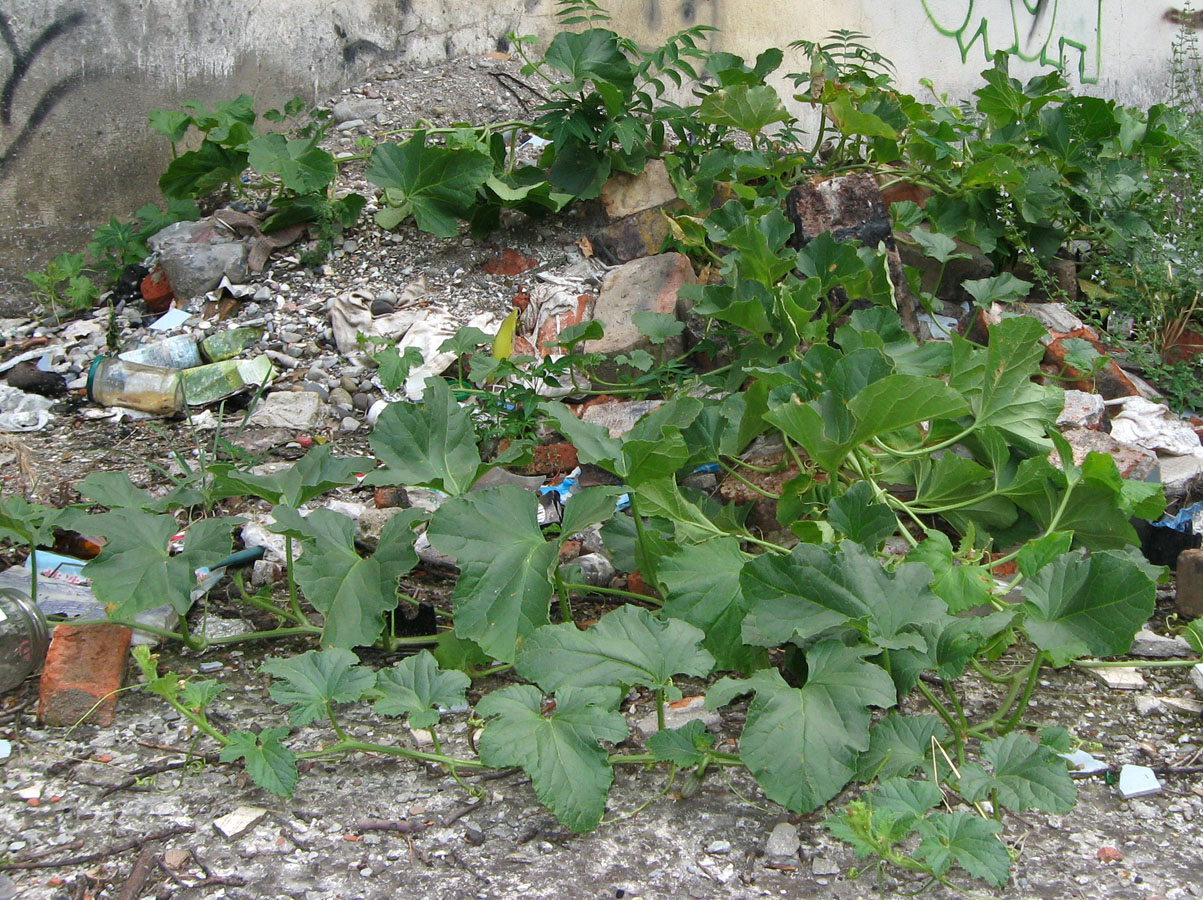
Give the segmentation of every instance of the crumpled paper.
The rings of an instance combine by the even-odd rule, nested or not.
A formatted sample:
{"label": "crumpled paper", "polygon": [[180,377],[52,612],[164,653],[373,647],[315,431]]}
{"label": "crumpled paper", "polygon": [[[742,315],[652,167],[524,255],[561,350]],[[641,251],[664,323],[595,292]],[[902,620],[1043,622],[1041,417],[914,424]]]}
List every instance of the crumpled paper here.
{"label": "crumpled paper", "polygon": [[43,430],[53,418],[49,411],[54,401],[39,395],[28,393],[8,385],[0,384],[0,431],[9,432],[29,432]]}
{"label": "crumpled paper", "polygon": [[[360,335],[391,340],[402,355],[410,348],[417,348],[424,362],[410,370],[401,392],[405,399],[416,402],[422,399],[427,378],[442,374],[456,360],[456,354],[449,352],[439,352],[438,348],[464,324],[444,309],[416,306],[416,302],[425,292],[425,283],[420,281],[406,288],[398,305],[403,307],[390,314],[372,317],[370,299],[356,290],[336,297],[330,311],[331,325],[339,351],[348,357],[362,359],[365,355],[358,339]],[[482,313],[465,323],[487,333],[495,333],[499,323],[492,313]],[[385,397],[391,401],[402,398],[382,388]]]}
{"label": "crumpled paper", "polygon": [[1182,456],[1190,455],[1203,457],[1203,447],[1198,436],[1190,425],[1173,414],[1167,406],[1138,397],[1127,397],[1122,399],[1121,410],[1111,414],[1111,436],[1117,440],[1153,451],[1161,451],[1169,455]]}

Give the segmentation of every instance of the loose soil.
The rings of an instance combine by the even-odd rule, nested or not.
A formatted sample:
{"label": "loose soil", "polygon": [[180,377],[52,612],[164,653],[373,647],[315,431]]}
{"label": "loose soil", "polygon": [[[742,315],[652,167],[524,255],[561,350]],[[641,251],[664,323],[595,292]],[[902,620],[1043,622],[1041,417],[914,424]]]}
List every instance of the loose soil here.
{"label": "loose soil", "polygon": [[[821,828],[824,812],[795,816],[767,801],[745,772],[711,773],[696,794],[682,798],[664,770],[619,769],[603,826],[589,835],[571,835],[540,805],[521,772],[467,778],[486,792],[480,802],[439,772],[370,755],[304,765],[296,795],[285,801],[255,787],[238,766],[216,763],[216,749],[155,698],[134,689],[122,695],[113,727],[44,728],[35,722],[37,681],[32,678],[0,699],[0,738],[11,742],[11,754],[0,761],[0,899],[31,898],[231,898],[643,898],[865,897],[915,891],[924,885],[902,872],[856,874],[861,862]],[[1112,692],[1080,668],[1044,672],[1026,721],[1065,727],[1114,769],[1131,762],[1162,770],[1163,793],[1126,802],[1101,776],[1079,779],[1079,805],[1068,815],[1032,813],[1008,817],[1005,836],[1015,858],[1012,884],[995,892],[960,876],[969,896],[1127,900],[1203,897],[1201,719],[1152,698],[1198,699],[1183,669],[1145,669],[1148,687],[1138,692]],[[365,218],[324,268],[313,272],[279,259],[259,280],[272,290],[277,315],[286,317],[352,288],[399,292],[418,275],[425,277],[430,298],[467,317],[484,309],[504,314],[515,291],[530,277],[487,276],[479,266],[505,248],[517,249],[553,272],[580,259],[575,243],[599,218],[596,208],[586,205],[542,223],[512,220],[487,242],[436,239],[407,227],[386,235]],[[50,430],[8,438],[0,449],[7,489],[30,489],[35,500],[60,505],[80,500],[74,487],[92,470],[126,470],[136,484],[153,487],[211,437],[179,423],[87,419],[88,405],[76,397],[61,404]],[[513,62],[479,58],[423,69],[388,67],[352,93],[386,100],[386,119],[401,126],[425,117],[436,124],[524,117]],[[299,653],[310,646],[287,642],[194,654],[161,647],[161,667],[187,675],[212,662],[225,689],[214,708],[221,727],[273,727],[287,723],[258,668],[264,658]],[[264,463],[295,458],[302,452],[291,432],[229,430],[230,437]],[[408,730],[362,706],[343,711],[350,736],[384,743],[414,741]],[[262,807],[266,814],[243,834],[226,838],[212,822],[242,806]],[[768,834],[781,821],[796,826],[801,850],[784,858],[763,855]],[[345,432],[335,417],[323,434],[344,454],[367,453],[367,427]],[[441,730],[449,753],[469,755],[469,727],[464,714],[452,714]],[[739,735],[743,706],[725,709],[712,730],[732,749]],[[408,586],[426,600],[444,599],[450,582],[432,572]],[[328,730],[294,727],[289,746],[312,750],[333,739]],[[216,597],[193,614],[231,623],[239,608]],[[635,692],[623,704],[632,723],[652,713],[651,699]],[[965,680],[970,706],[985,709],[990,691],[980,682]],[[1173,598],[1162,594],[1152,627],[1162,632]],[[353,134],[332,137],[331,149],[352,149]],[[337,496],[366,503],[369,492],[347,488]],[[373,652],[364,661],[382,667],[397,658]],[[641,749],[643,738],[634,730],[623,750]],[[965,896],[937,885],[927,897]],[[367,190],[352,169],[344,186]],[[472,700],[497,684],[475,683]],[[279,382],[301,381],[304,366]],[[684,684],[687,696],[706,686]]]}

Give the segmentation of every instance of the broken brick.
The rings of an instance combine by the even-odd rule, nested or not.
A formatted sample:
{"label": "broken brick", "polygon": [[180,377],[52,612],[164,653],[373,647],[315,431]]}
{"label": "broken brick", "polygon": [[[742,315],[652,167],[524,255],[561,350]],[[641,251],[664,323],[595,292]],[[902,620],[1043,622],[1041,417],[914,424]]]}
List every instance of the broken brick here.
{"label": "broken brick", "polygon": [[1184,549],[1177,558],[1176,609],[1183,618],[1193,619],[1203,617],[1203,549]]}
{"label": "broken brick", "polygon": [[82,720],[101,726],[111,725],[115,719],[118,691],[122,685],[132,631],[122,625],[106,624],[78,625],[61,624],[56,626],[41,677],[38,720],[47,726],[71,726]]}
{"label": "broken brick", "polygon": [[552,475],[571,472],[578,464],[578,456],[576,448],[569,443],[563,442],[537,445],[532,452],[532,462],[523,469],[523,473],[529,475]]}
{"label": "broken brick", "polygon": [[524,273],[539,265],[539,260],[526,256],[520,252],[511,248],[506,248],[498,255],[486,261],[481,267],[484,272],[494,275],[511,276],[516,276]]}
{"label": "broken brick", "polygon": [[160,313],[166,311],[174,298],[174,293],[165,273],[161,266],[157,265],[143,280],[140,287],[142,296],[148,308],[153,312]]}
{"label": "broken brick", "polygon": [[1095,391],[1107,400],[1129,396],[1141,396],[1141,392],[1128,376],[1113,360],[1109,360],[1095,375],[1093,380],[1085,377],[1083,373],[1068,364],[1066,360],[1070,350],[1066,343],[1071,340],[1083,340],[1092,345],[1099,354],[1106,355],[1107,350],[1092,329],[1084,327],[1067,332],[1054,332],[1045,352],[1045,363],[1055,367],[1060,378],[1065,381],[1065,386],[1086,392]]}

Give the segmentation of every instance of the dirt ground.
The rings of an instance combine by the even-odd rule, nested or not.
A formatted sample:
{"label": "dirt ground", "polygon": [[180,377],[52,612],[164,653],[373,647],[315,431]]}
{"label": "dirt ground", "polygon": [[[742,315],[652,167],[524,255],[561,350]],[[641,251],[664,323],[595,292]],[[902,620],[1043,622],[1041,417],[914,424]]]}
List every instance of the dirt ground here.
{"label": "dirt ground", "polygon": [[[767,801],[747,774],[711,773],[693,797],[675,796],[664,770],[620,769],[601,828],[585,836],[571,835],[539,804],[521,772],[466,779],[486,789],[480,802],[442,774],[379,756],[305,764],[295,797],[283,801],[255,787],[237,766],[216,763],[215,748],[154,697],[133,689],[122,695],[113,727],[42,728],[34,721],[37,681],[34,677],[0,699],[0,738],[11,746],[0,762],[0,900],[323,898],[610,898],[636,900],[779,897],[851,898],[914,892],[924,885],[905,873],[868,871],[821,827],[825,812],[797,817]],[[1005,837],[1014,854],[1012,883],[997,892],[959,876],[968,896],[1126,900],[1203,897],[1203,720],[1157,698],[1201,699],[1182,668],[1146,669],[1147,687],[1134,692],[1110,690],[1081,668],[1045,672],[1026,721],[1065,727],[1113,768],[1136,762],[1160,770],[1163,793],[1126,802],[1100,775],[1079,779],[1079,805],[1067,815],[1032,813],[1009,817]],[[421,274],[432,298],[466,314],[483,309],[504,312],[518,283],[512,278],[482,275],[479,264],[505,246],[533,255],[550,271],[580,259],[574,245],[597,210],[587,207],[544,223],[513,222],[488,242],[433,239],[407,226],[388,236],[364,219],[324,269],[314,272],[277,262],[261,281],[289,285],[290,302],[300,308],[354,287],[397,291]],[[74,487],[89,471],[125,469],[140,486],[159,484],[177,449],[194,456],[199,436],[175,423],[87,419],[87,405],[75,398],[59,406],[53,428],[18,437],[41,503],[76,502]],[[502,74],[516,75],[514,63],[482,58],[418,70],[387,68],[353,94],[387,101],[386,121],[396,124],[524,117],[523,103]],[[299,652],[306,646],[273,644],[192,654],[162,647],[161,667],[187,675],[205,664],[226,688],[214,711],[226,727],[285,725],[285,713],[267,697],[268,677],[257,670],[264,657]],[[384,743],[414,740],[407,730],[361,706],[344,711],[349,735]],[[302,452],[288,431],[247,430],[236,441],[264,462],[294,458]],[[226,837],[213,821],[248,805],[265,811],[245,832]],[[339,453],[366,453],[367,429],[343,432],[333,418],[327,434]],[[469,754],[467,719],[460,713],[443,725],[448,752]],[[294,728],[288,744],[297,750],[316,748],[333,739],[328,729]],[[720,740],[737,740],[743,707],[735,706],[712,726]],[[773,836],[797,832],[798,851],[782,856],[765,855],[766,842]],[[632,694],[623,706],[633,723],[653,711],[649,698]],[[1173,596],[1165,593],[1152,627],[1161,630]],[[236,608],[215,601],[205,614],[231,618]],[[937,899],[967,895],[936,885],[926,895]],[[967,695],[986,700],[985,686],[967,682]],[[446,586],[428,582],[414,587],[436,595]],[[351,135],[335,135],[330,146],[351,145]],[[634,729],[628,750],[638,750],[642,740]],[[348,488],[348,500],[371,496]]]}

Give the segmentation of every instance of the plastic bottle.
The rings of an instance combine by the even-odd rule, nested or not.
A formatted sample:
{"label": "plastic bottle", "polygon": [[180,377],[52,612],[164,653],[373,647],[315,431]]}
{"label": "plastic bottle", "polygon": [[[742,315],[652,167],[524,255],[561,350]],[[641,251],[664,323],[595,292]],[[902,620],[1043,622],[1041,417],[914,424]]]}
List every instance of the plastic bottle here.
{"label": "plastic bottle", "polygon": [[11,588],[0,589],[0,694],[14,688],[43,663],[49,646],[49,628],[42,613],[25,592]]}
{"label": "plastic bottle", "polygon": [[143,345],[118,354],[119,359],[138,364],[180,369],[201,365],[204,361],[196,340],[190,335],[181,334],[152,343]]}
{"label": "plastic bottle", "polygon": [[86,390],[88,399],[105,406],[118,406],[163,415],[181,412],[184,408],[184,392],[179,369],[145,365],[113,357],[102,357],[93,360],[89,370]]}

